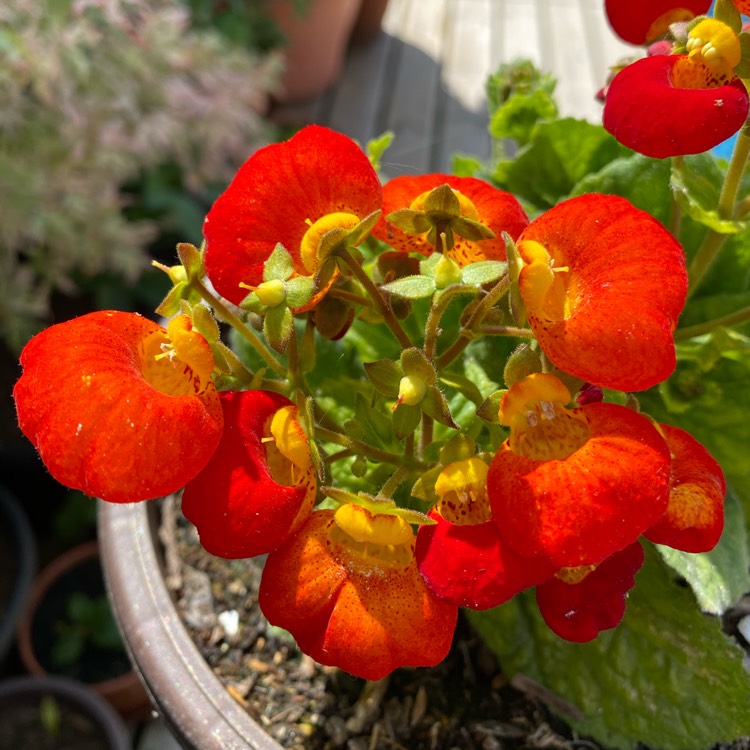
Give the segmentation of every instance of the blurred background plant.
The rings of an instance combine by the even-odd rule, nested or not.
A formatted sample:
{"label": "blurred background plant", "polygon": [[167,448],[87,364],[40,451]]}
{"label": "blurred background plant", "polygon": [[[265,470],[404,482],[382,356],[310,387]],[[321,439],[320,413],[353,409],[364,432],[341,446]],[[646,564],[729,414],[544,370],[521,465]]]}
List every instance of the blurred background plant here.
{"label": "blurred background plant", "polygon": [[[11,351],[19,349],[32,334],[57,318],[50,306],[53,295],[92,295],[92,306],[152,307],[148,286],[158,285],[153,297],[158,301],[163,281],[157,271],[150,277],[148,251],[159,236],[200,239],[201,222],[215,194],[253,150],[270,139],[263,117],[276,74],[275,56],[252,46],[250,37],[233,41],[190,12],[207,4],[194,0],[94,0],[5,0],[0,10],[0,337]],[[107,293],[116,293],[116,301],[107,302]]]}

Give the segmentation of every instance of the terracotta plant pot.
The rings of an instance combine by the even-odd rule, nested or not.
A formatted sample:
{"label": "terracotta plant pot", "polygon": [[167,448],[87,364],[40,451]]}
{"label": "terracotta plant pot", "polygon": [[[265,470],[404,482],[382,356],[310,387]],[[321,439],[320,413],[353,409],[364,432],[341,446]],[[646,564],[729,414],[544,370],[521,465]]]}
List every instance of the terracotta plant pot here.
{"label": "terracotta plant pot", "polygon": [[[56,626],[66,618],[67,602],[72,592],[82,592],[91,598],[103,596],[105,592],[99,559],[99,546],[94,540],[72,548],[53,560],[36,578],[25,610],[18,624],[17,642],[22,663],[30,674],[38,676],[48,675],[58,670],[51,656],[51,643],[56,636]],[[142,718],[150,714],[150,702],[143,686],[131,667],[127,653],[108,650],[105,655],[92,655],[93,648],[87,644],[80,662],[63,668],[70,671],[67,676],[83,682],[95,693],[103,697],[125,718]],[[86,673],[89,665],[102,672]],[[88,656],[88,666],[84,662]]]}
{"label": "terracotta plant pot", "polygon": [[17,499],[1,485],[0,487],[0,543],[7,560],[0,572],[0,576],[10,574],[9,578],[0,588],[0,661],[6,656],[15,637],[16,628],[30,594],[37,563],[36,543],[29,523]]}
{"label": "terracotta plant pot", "polygon": [[[87,748],[108,748],[112,750],[128,750],[131,746],[128,732],[122,720],[105,700],[77,682],[65,678],[52,676],[32,677],[26,676],[0,681],[0,747],[17,748],[52,747],[50,734],[54,733],[54,747]],[[51,698],[59,712],[59,725],[56,730],[51,725],[51,719],[42,720],[42,702]]]}
{"label": "terracotta plant pot", "polygon": [[156,542],[156,506],[152,503],[112,504],[99,502],[99,534],[102,564],[115,614],[135,667],[152,697],[152,702],[182,746],[190,750],[249,748],[253,750],[281,750],[281,746],[269,737],[232,698],[211,670],[189,636],[167,590]]}
{"label": "terracotta plant pot", "polygon": [[287,41],[285,48],[285,66],[277,99],[286,103],[303,101],[314,97],[321,93],[336,81],[342,70],[351,33],[359,12],[361,0],[312,0],[301,14],[297,11],[292,0],[271,0],[268,7],[269,14],[279,26]]}
{"label": "terracotta plant pot", "polygon": [[360,9],[353,28],[350,39],[352,44],[364,44],[370,41],[380,33],[382,26],[382,21],[388,4],[388,0],[361,0]]}

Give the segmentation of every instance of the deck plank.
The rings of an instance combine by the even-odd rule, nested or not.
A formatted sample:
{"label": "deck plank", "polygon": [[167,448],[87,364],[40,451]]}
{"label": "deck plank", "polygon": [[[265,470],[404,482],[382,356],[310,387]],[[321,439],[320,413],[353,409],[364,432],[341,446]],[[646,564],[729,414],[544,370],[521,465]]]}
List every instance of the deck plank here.
{"label": "deck plank", "polygon": [[366,45],[351,49],[340,82],[312,102],[282,107],[276,114],[277,123],[300,126],[313,121],[346,133],[363,143],[389,129],[397,136],[384,158],[384,178],[398,175],[450,170],[453,153],[462,152],[485,158],[490,154],[485,88],[487,76],[501,64],[525,57],[557,77],[560,113],[600,122],[601,110],[594,93],[605,83],[609,66],[635,50],[616,39],[606,23],[602,0],[390,0],[380,36]]}

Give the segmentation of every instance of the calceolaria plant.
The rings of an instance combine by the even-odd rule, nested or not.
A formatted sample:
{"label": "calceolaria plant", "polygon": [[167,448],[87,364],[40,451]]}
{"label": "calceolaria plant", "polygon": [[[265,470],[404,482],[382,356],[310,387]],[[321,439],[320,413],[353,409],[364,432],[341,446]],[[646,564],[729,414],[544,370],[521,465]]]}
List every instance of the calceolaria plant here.
{"label": "calceolaria plant", "polygon": [[[433,666],[447,656],[460,608],[466,608],[509,674],[521,671],[563,698],[554,704],[577,729],[617,747],[703,748],[750,733],[750,679],[717,617],[750,588],[746,520],[750,349],[743,327],[750,318],[749,237],[743,176],[749,145],[743,37],[729,3],[720,4],[717,18],[691,17],[707,7],[607,2],[614,28],[624,17],[630,42],[648,44],[670,34],[658,86],[625,68],[613,77],[606,95],[603,126],[557,117],[551,81],[522,64],[491,79],[492,131],[499,144],[514,138],[518,153],[486,165],[463,159],[454,173],[399,177],[382,185],[373,165],[387,138],[365,150],[339,133],[314,125],[251,156],[205,218],[203,246],[179,245],[179,265],[163,268],[173,285],[159,309],[164,325],[118,311],[96,312],[42,331],[26,346],[14,394],[21,428],[58,481],[110,502],[137,502],[182,490],[182,508],[209,553],[230,559],[267,555],[258,601],[269,622],[289,631],[313,659],[374,681],[400,667]],[[739,129],[737,148],[729,166],[703,151]],[[726,101],[704,114],[708,99]]]}

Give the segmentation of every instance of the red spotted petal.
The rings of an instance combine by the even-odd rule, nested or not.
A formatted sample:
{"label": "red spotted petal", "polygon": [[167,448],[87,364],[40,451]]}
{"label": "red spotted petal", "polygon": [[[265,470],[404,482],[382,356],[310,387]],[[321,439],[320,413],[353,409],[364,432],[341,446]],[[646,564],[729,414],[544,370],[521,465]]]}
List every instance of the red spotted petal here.
{"label": "red spotted petal", "polygon": [[206,466],[185,488],[182,500],[183,513],[198,529],[202,546],[212,554],[226,558],[246,558],[267,553],[278,546],[299,527],[312,509],[316,493],[315,473],[308,456],[307,465],[296,469],[293,484],[282,484],[275,475],[267,457],[268,423],[279,410],[293,403],[276,393],[262,391],[222,392],[221,399],[224,415],[224,431],[219,446]]}
{"label": "red spotted petal", "polygon": [[420,526],[417,536],[416,556],[420,571],[430,589],[442,599],[453,604],[477,610],[489,609],[507,601],[521,591],[550,577],[558,568],[545,558],[520,557],[503,540],[497,525],[492,521],[471,525],[458,525],[448,522],[435,509],[428,514],[437,524]]}
{"label": "red spotted petal", "polygon": [[750,15],[750,0],[731,0],[739,12],[744,15]]}
{"label": "red spotted petal", "polygon": [[646,156],[657,158],[700,153],[709,150],[730,137],[739,130],[747,118],[749,102],[747,89],[739,78],[723,79],[713,84],[706,83],[700,87],[680,88],[675,85],[676,74],[686,63],[687,57],[680,55],[656,55],[641,59],[627,66],[614,77],[608,88],[603,115],[603,125],[620,143]]}
{"label": "red spotted petal", "polygon": [[723,531],[724,519],[723,505],[726,492],[726,483],[720,466],[705,448],[694,438],[682,429],[666,425],[660,425],[672,454],[672,458],[669,505],[663,517],[643,535],[651,541],[691,553],[708,551],[716,545]]}
{"label": "red spotted petal", "polygon": [[300,256],[300,245],[309,225],[329,214],[339,212],[350,213],[362,219],[381,208],[382,190],[378,177],[365,153],[350,138],[321,126],[307,126],[286,142],[271,145],[259,150],[242,166],[229,187],[217,200],[206,218],[204,233],[207,243],[205,262],[208,275],[217,290],[231,302],[240,303],[249,292],[239,284],[261,284],[263,266],[277,243],[282,243],[293,259],[297,273],[307,274]]}
{"label": "red spotted petal", "polygon": [[588,439],[566,459],[536,460],[514,453],[508,440],[500,446],[490,465],[487,485],[492,511],[505,542],[517,553],[524,556],[545,555],[559,567],[572,567],[597,563],[633,542],[665,512],[668,503],[670,455],[666,442],[646,418],[630,409],[610,403],[595,403],[573,410],[572,414],[584,417],[589,429]]}
{"label": "red spotted petal", "polygon": [[644,45],[665,34],[670,23],[678,21],[687,21],[696,16],[706,14],[710,8],[711,0],[606,0],[605,7],[608,20],[615,33],[627,42],[636,45]]}
{"label": "red spotted petal", "polygon": [[330,540],[329,532],[335,521],[331,510],[314,511],[299,532],[280,548],[269,555],[264,570],[259,596],[260,607],[270,623],[290,631],[303,651],[320,663],[338,667],[352,674],[371,680],[381,679],[399,666],[433,666],[445,658],[450,647],[457,617],[457,608],[439,599],[426,586],[413,560],[404,568],[365,568],[351,562]]}
{"label": "red spotted petal", "polygon": [[[152,321],[131,313],[99,311],[46,329],[30,340],[20,356],[24,371],[14,390],[20,428],[35,446],[52,476],[67,486],[112,502],[129,502],[162,496],[178,490],[201,470],[218,444],[222,429],[222,411],[212,382],[200,393],[194,391],[196,378],[188,366],[165,358],[157,364],[145,362],[144,348],[149,338],[163,335],[166,342],[166,331]],[[168,389],[185,391],[187,395],[172,395]],[[148,371],[151,381],[143,374]]]}
{"label": "red spotted petal", "polygon": [[[479,179],[437,173],[418,176],[403,176],[392,179],[383,187],[383,217],[397,210],[408,208],[417,197],[442,185],[446,184],[470,199],[479,214],[477,220],[493,231],[496,238],[474,242],[456,237],[456,244],[449,254],[461,266],[480,260],[506,260],[506,250],[502,232],[507,232],[514,240],[528,224],[529,220],[519,202],[509,193],[502,191]],[[373,231],[373,235],[401,252],[417,252],[427,256],[434,250],[423,235],[409,235],[382,218]]]}
{"label": "red spotted petal", "polygon": [[[533,221],[518,240],[519,252],[526,263],[520,272],[519,287],[526,306],[530,325],[547,356],[558,368],[592,384],[625,391],[643,390],[666,379],[676,366],[673,333],[686,298],[687,276],[683,250],[666,229],[648,214],[618,196],[587,194],[562,202]],[[550,259],[531,264],[524,254],[525,242],[540,243]],[[537,270],[548,276],[554,273],[554,283],[548,292],[541,292]]]}
{"label": "red spotted petal", "polygon": [[559,636],[569,641],[581,643],[591,641],[603,630],[614,628],[620,623],[625,613],[627,593],[635,584],[634,576],[644,563],[644,553],[641,544],[636,542],[604,560],[579,583],[567,583],[556,575],[536,588],[536,597],[540,612],[548,626]]}

